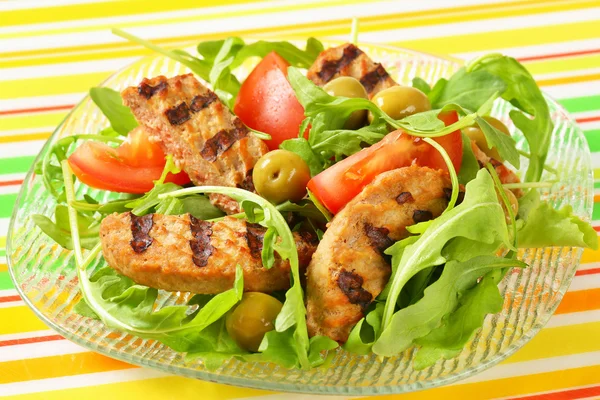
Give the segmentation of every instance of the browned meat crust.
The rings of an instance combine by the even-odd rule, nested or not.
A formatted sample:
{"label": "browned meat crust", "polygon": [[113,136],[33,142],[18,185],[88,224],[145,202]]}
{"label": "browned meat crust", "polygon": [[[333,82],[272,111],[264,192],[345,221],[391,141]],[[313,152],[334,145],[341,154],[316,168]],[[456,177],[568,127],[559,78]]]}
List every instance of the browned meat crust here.
{"label": "browned meat crust", "polygon": [[[251,171],[258,159],[268,151],[266,144],[250,132],[247,127],[222,104],[215,93],[205,88],[192,74],[170,77],[159,76],[151,79],[145,79],[136,87],[129,87],[122,92],[124,104],[130,107],[137,120],[147,127],[152,138],[160,143],[165,153],[172,155],[177,164],[187,172],[195,185],[214,185],[236,187],[253,190],[251,183]],[[211,201],[228,213],[234,213],[239,211],[238,203],[223,195],[211,195]]]}
{"label": "browned meat crust", "polygon": [[[495,170],[502,184],[513,183],[519,183],[520,181],[517,175],[511,170],[498,160],[491,158],[480,149],[474,141],[471,141],[472,150],[481,168],[485,168],[486,163],[491,163]],[[521,197],[523,195],[523,191],[520,189],[513,189],[511,190],[517,198]]]}
{"label": "browned meat crust", "polygon": [[[139,218],[129,213],[108,215],[102,222],[100,232],[103,254],[108,264],[120,273],[143,285],[166,290],[211,294],[222,292],[232,287],[237,264],[244,269],[244,291],[271,292],[290,288],[290,266],[288,261],[282,261],[276,254],[275,265],[270,269],[263,268],[261,254],[265,227],[230,217],[215,223],[198,220],[190,215],[172,216],[149,214]],[[315,236],[304,232],[294,234],[299,255],[300,266],[303,272],[316,248],[317,241]]]}
{"label": "browned meat crust", "polygon": [[446,174],[424,167],[410,166],[381,174],[335,216],[317,249],[307,270],[307,322],[310,335],[325,335],[339,342],[345,342],[351,329],[363,316],[364,311],[387,283],[391,270],[389,261],[382,252],[394,242],[407,236],[406,226],[439,216],[448,204],[444,189],[450,188],[451,184]]}
{"label": "browned meat crust", "polygon": [[307,77],[319,86],[323,86],[328,82],[340,76],[350,76],[355,78],[361,82],[365,88],[370,98],[380,91],[398,84],[389,76],[385,69],[381,64],[373,62],[365,53],[353,44],[347,43],[346,44],[324,50],[317,58],[307,73]]}

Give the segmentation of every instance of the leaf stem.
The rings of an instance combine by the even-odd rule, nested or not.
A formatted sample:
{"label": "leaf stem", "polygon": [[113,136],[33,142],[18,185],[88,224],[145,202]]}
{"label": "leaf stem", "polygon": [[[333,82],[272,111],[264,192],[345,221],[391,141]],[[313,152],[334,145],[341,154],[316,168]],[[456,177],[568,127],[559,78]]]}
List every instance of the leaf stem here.
{"label": "leaf stem", "polygon": [[442,146],[435,141],[429,138],[424,138],[423,140],[428,143],[436,149],[440,154],[444,160],[447,166],[450,176],[452,184],[452,193],[447,207],[444,212],[444,213],[453,209],[455,205],[458,198],[459,190],[459,184],[457,174],[452,162],[448,154]]}
{"label": "leaf stem", "polygon": [[513,183],[503,184],[502,186],[507,189],[518,189],[541,188],[549,188],[553,186],[556,182],[546,181],[548,182],[527,182]]}
{"label": "leaf stem", "polygon": [[[544,164],[543,168],[549,172],[554,174],[557,175],[558,175],[558,171],[554,168],[546,164]],[[522,150],[518,150],[519,154],[529,159],[531,158],[531,154]]]}
{"label": "leaf stem", "polygon": [[491,163],[487,163],[486,166],[493,180],[497,190],[498,194],[501,198],[509,215],[510,220],[512,229],[513,237],[513,246],[512,250],[516,251],[517,245],[517,228],[516,224],[514,211],[502,184],[494,168]]}
{"label": "leaf stem", "polygon": [[356,45],[358,41],[358,26],[359,20],[355,16],[352,20],[351,28],[350,43]]}
{"label": "leaf stem", "polygon": [[83,258],[79,232],[79,227],[77,221],[77,211],[69,204],[75,201],[73,175],[67,160],[63,160],[61,163],[65,185],[65,190],[69,220],[73,246],[75,254],[76,263],[78,267],[83,264]]}

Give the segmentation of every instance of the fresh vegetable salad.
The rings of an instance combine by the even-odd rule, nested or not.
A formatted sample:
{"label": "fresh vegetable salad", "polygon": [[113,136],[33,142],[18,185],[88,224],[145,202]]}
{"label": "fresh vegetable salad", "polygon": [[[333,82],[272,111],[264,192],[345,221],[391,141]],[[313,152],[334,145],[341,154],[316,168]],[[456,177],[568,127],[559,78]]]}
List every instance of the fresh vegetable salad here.
{"label": "fresh vegetable salad", "polygon": [[[553,126],[547,103],[529,72],[513,58],[494,53],[471,61],[449,78],[429,83],[417,76],[410,87],[399,85],[380,63],[351,42],[325,49],[320,41],[309,37],[303,50],[288,42],[245,42],[239,37],[198,43],[196,56],[181,50],[166,50],[117,29],[116,34],[154,50],[187,66],[194,74],[148,77],[119,93],[107,87],[91,88],[90,97],[111,123],[105,129],[63,138],[54,143],[35,169],[57,201],[53,219],[34,214],[33,221],[62,247],[74,251],[81,294],[76,313],[103,321],[108,327],[160,342],[214,369],[230,358],[273,363],[289,368],[309,369],[325,363],[327,351],[341,347],[351,353],[395,356],[416,345],[415,368],[421,369],[457,355],[490,314],[500,312],[504,301],[497,286],[512,268],[528,268],[516,255],[519,248],[554,246],[597,247],[596,232],[567,206],[557,211],[543,197],[542,191],[557,181],[540,181],[544,169],[557,174],[546,162]],[[494,101],[512,103],[511,122],[526,137],[528,153],[518,149],[505,123],[489,115]],[[98,190],[119,193],[118,199],[103,203],[89,196],[76,197],[75,180]],[[192,293],[187,304],[157,306],[160,290]],[[252,72],[241,82],[234,71],[250,58],[261,58]],[[85,270],[100,252],[107,264],[93,273]],[[530,160],[526,171],[518,174],[522,157]]]}

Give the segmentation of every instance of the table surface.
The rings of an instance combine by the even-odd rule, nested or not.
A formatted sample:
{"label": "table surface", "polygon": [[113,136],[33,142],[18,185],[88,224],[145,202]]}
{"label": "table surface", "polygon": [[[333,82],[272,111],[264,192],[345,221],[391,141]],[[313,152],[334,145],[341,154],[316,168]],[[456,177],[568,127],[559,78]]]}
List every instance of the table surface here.
{"label": "table surface", "polygon": [[[596,188],[600,188],[600,0],[534,1],[464,0],[460,2],[433,0],[384,2],[364,0],[316,0],[259,2],[250,0],[146,1],[21,0],[0,2],[0,395],[16,399],[164,399],[188,396],[205,399],[253,397],[275,399],[316,398],[320,396],[291,395],[232,387],[173,376],[120,362],[83,349],[50,331],[22,302],[10,282],[5,253],[6,232],[19,187],[37,152],[56,126],[87,91],[116,70],[149,52],[111,35],[108,29],[117,26],[162,45],[175,47],[181,43],[236,35],[257,37],[264,35],[283,39],[311,35],[324,38],[348,38],[351,17],[360,17],[360,41],[378,42],[467,59],[494,50],[514,56],[527,66],[544,90],[557,99],[574,116],[585,133],[591,149]],[[486,398],[516,397],[564,399],[600,397],[600,252],[585,251],[580,269],[553,319],[532,341],[505,362],[464,382],[427,391],[391,396],[395,399]],[[600,191],[596,190],[593,220],[600,231]]]}

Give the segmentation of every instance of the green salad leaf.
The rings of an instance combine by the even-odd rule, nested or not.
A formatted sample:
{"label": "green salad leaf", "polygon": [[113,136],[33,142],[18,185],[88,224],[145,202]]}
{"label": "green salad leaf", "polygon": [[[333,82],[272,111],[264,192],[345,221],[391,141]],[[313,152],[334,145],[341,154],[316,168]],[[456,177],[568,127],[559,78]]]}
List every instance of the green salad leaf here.
{"label": "green salad leaf", "polygon": [[280,145],[280,148],[290,151],[297,154],[305,161],[309,168],[312,176],[317,175],[325,169],[325,160],[321,156],[314,152],[308,140],[304,138],[295,138],[283,141]]}
{"label": "green salad leaf", "polygon": [[547,201],[541,201],[537,190],[531,190],[519,200],[519,210],[518,215],[522,224],[518,232],[518,246],[525,248],[533,248],[551,246],[571,246],[598,249],[598,240],[596,231],[589,224],[573,214],[572,206],[566,205],[559,210],[554,209]]}
{"label": "green salad leaf", "polygon": [[412,81],[412,86],[417,89],[418,89],[427,95],[431,92],[432,89],[428,83],[423,79],[419,77],[414,77]]}
{"label": "green salad leaf", "polygon": [[114,131],[120,135],[125,136],[132,130],[138,126],[138,123],[129,108],[123,105],[120,93],[112,89],[105,87],[95,87],[90,89],[89,93],[92,100],[100,109],[110,122],[113,132],[109,131],[106,131],[107,136],[112,136]]}
{"label": "green salad leaf", "polygon": [[[420,237],[414,243],[404,247],[398,243],[387,249],[386,254],[392,255],[392,275],[388,284],[389,289],[382,321],[383,336],[387,328],[391,332],[397,330],[397,325],[393,321],[395,307],[402,288],[415,274],[426,268],[437,265],[441,265],[452,258],[452,254],[445,254],[443,250],[447,243],[458,237],[464,238],[490,245],[495,244],[497,248],[502,244],[510,245],[507,228],[502,207],[497,199],[493,181],[488,172],[480,169],[475,179],[466,185],[465,197],[462,203],[434,220]],[[378,341],[373,348],[376,353],[387,352],[385,343]]]}
{"label": "green salad leaf", "polygon": [[458,175],[459,183],[464,185],[475,178],[480,168],[479,164],[475,156],[471,145],[471,141],[467,135],[461,132],[462,136],[463,155],[461,165]]}
{"label": "green salad leaf", "polygon": [[441,93],[432,106],[434,108],[441,108],[446,105],[451,104],[457,104],[464,108],[472,110],[477,110],[491,97],[496,93],[503,93],[506,89],[506,85],[502,79],[488,72],[483,70],[467,73],[464,67],[456,72],[446,83]]}
{"label": "green salad leaf", "polygon": [[490,54],[470,62],[467,66],[467,71],[473,73],[484,71],[502,79],[506,85],[506,89],[501,96],[519,109],[510,111],[510,116],[516,127],[522,131],[529,145],[530,153],[530,163],[525,177],[525,181],[537,181],[541,178],[551,139],[553,127],[548,105],[534,79],[527,69],[514,58],[497,54]]}

